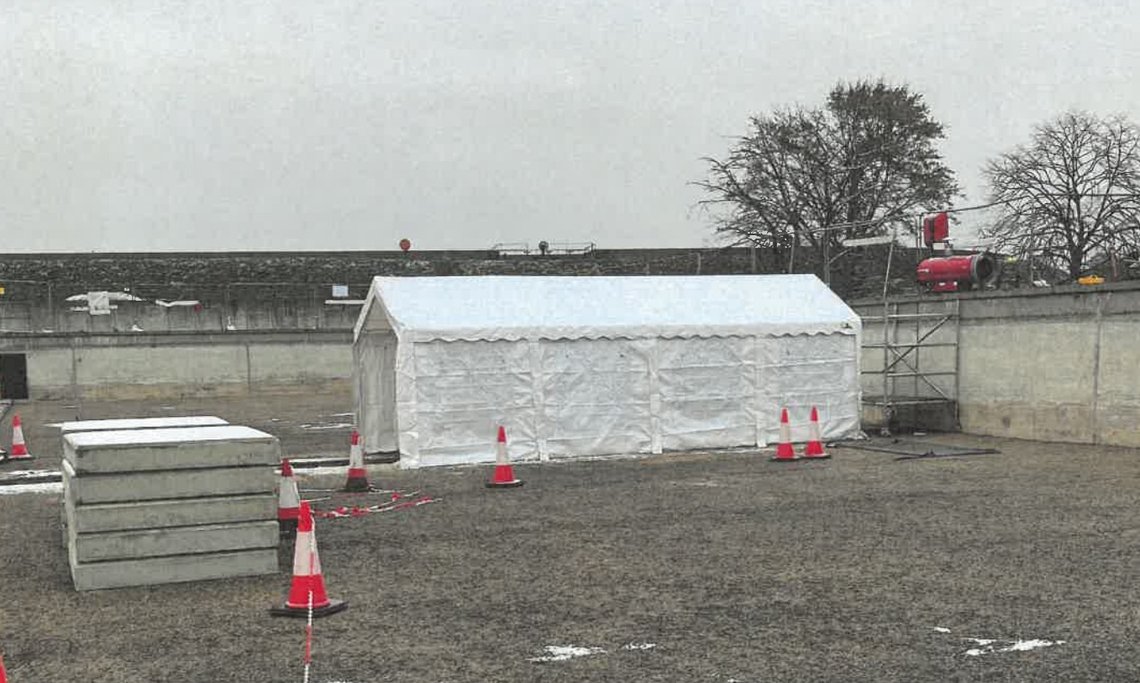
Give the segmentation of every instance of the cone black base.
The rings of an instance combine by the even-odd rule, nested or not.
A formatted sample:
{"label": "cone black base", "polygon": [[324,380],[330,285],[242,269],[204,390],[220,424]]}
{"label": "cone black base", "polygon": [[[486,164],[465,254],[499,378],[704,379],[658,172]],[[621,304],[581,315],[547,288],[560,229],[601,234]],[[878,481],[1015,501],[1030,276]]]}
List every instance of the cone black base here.
{"label": "cone black base", "polygon": [[[324,617],[344,611],[349,607],[348,603],[340,600],[330,600],[330,604],[317,608],[313,608],[312,613],[314,618]],[[293,608],[288,606],[280,607],[270,608],[269,612],[273,616],[301,618],[307,618],[309,611],[307,607],[301,608]]]}
{"label": "cone black base", "polygon": [[484,485],[488,488],[507,488],[520,487],[525,483],[520,480],[514,480],[509,482],[488,482]]}
{"label": "cone black base", "polygon": [[821,455],[807,455],[801,456],[801,459],[812,460],[819,460],[832,458],[830,454],[823,454]]}
{"label": "cone black base", "polygon": [[773,456],[769,459],[774,462],[794,462],[798,461],[802,459],[801,457],[787,458],[782,458]]}
{"label": "cone black base", "polygon": [[367,492],[373,489],[372,488],[366,478],[349,478],[346,484],[342,491],[347,492]]}
{"label": "cone black base", "polygon": [[296,537],[298,524],[298,520],[294,519],[278,519],[279,529],[279,537],[283,539],[291,539]]}

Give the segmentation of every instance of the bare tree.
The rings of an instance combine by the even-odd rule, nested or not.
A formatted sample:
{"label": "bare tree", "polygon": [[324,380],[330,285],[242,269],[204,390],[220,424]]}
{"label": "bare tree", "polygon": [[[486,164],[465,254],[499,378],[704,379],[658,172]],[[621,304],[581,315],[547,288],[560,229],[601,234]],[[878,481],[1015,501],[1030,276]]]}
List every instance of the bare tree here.
{"label": "bare tree", "polygon": [[769,115],[752,117],[750,134],[737,139],[724,159],[706,158],[710,175],[698,184],[708,195],[699,204],[716,212],[716,231],[739,244],[752,244],[788,257],[790,268],[796,244],[831,247],[846,238],[886,234],[893,227],[913,228],[909,215],[918,210],[935,210],[960,193],[952,171],[943,164],[934,143],[944,136],[943,126],[932,118],[920,95],[911,92],[904,86],[889,86],[881,81],[835,86],[823,108],[780,109]]}
{"label": "bare tree", "polygon": [[1093,262],[1124,250],[1135,250],[1140,230],[1137,220],[1140,213],[1140,131],[1124,117],[1102,119],[1084,112],[1073,112],[1036,127],[1031,142],[990,161],[983,170],[991,188],[991,201],[1002,204],[1002,215],[993,225],[980,229],[981,236],[993,239],[993,248],[1019,258],[1031,258],[1068,273],[1073,280],[1082,275]]}

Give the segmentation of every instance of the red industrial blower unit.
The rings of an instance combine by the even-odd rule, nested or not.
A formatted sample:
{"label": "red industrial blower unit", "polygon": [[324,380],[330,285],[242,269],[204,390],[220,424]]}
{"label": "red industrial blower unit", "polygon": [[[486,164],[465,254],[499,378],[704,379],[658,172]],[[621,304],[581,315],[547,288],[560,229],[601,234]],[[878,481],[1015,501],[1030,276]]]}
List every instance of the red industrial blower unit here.
{"label": "red industrial blower unit", "polygon": [[[964,255],[926,258],[917,265],[917,281],[931,292],[948,292],[965,291],[981,287],[996,274],[996,264],[993,258],[983,253]],[[923,220],[923,236],[926,246],[932,249],[935,243],[946,242],[949,232],[948,213],[942,212]]]}

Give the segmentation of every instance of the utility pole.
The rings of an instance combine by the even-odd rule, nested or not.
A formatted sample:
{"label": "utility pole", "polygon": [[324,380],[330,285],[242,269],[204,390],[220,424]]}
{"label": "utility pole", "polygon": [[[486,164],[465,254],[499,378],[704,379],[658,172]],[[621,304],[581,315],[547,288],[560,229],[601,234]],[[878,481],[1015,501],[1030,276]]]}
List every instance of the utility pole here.
{"label": "utility pole", "polygon": [[825,230],[823,233],[823,239],[824,243],[823,248],[823,257],[825,266],[824,273],[825,278],[824,279],[826,285],[830,288],[831,286],[831,270],[830,247],[830,237],[829,232]]}

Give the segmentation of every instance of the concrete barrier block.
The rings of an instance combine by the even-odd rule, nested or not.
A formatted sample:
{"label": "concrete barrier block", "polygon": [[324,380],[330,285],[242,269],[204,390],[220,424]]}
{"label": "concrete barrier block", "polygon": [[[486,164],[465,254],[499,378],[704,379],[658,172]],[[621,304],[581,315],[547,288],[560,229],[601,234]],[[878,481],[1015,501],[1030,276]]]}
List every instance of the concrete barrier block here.
{"label": "concrete barrier block", "polygon": [[277,521],[228,524],[76,534],[74,528],[69,528],[69,549],[72,560],[79,563],[191,554],[195,554],[277,547],[280,538]]}
{"label": "concrete barrier block", "polygon": [[63,439],[64,460],[72,465],[74,471],[81,474],[93,474],[261,465],[277,465],[280,461],[280,444],[275,436],[245,426],[221,425],[221,426],[79,432],[65,435]]}
{"label": "concrete barrier block", "polygon": [[87,563],[79,563],[73,558],[70,565],[74,586],[79,591],[185,582],[273,574],[279,573],[277,549],[272,548],[193,555],[185,555]]}
{"label": "concrete barrier block", "polygon": [[223,495],[254,494],[267,494],[275,491],[276,479],[274,468],[265,466],[212,468],[189,471],[150,471],[78,476],[67,460],[62,465],[63,476],[69,497],[77,505],[187,498],[198,498]]}
{"label": "concrete barrier block", "polygon": [[276,520],[277,496],[268,493],[237,496],[218,496],[199,498],[77,505],[67,491],[64,497],[64,524],[79,534],[186,526]]}

